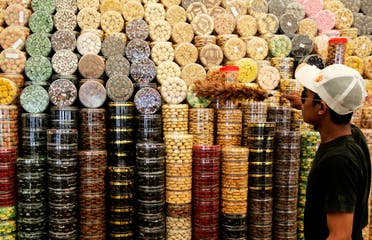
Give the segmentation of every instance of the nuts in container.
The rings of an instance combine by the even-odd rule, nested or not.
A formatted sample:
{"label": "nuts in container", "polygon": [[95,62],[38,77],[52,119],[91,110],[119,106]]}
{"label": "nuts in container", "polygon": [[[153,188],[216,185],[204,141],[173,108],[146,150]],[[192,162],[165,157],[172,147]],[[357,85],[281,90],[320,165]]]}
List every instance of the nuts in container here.
{"label": "nuts in container", "polygon": [[154,41],[166,41],[170,39],[172,32],[172,28],[170,24],[167,21],[163,20],[156,20],[158,21],[153,21],[149,23],[149,32],[150,38]]}
{"label": "nuts in container", "polygon": [[[155,64],[158,65],[163,62],[166,61],[173,61],[174,57],[174,50],[171,43],[172,42],[160,41],[159,42],[155,42],[155,43],[151,50],[151,57]],[[150,35],[151,37],[151,33],[150,31]],[[150,27],[151,29],[151,24]]]}
{"label": "nuts in container", "polygon": [[189,22],[192,22],[195,17],[200,14],[207,14],[208,12],[207,7],[201,2],[193,2],[188,6],[186,11],[187,13],[187,20],[188,18]]}
{"label": "nuts in container", "polygon": [[164,20],[165,18],[165,10],[163,5],[159,3],[155,3],[151,2],[147,4],[145,8],[145,14],[144,19],[149,23],[159,20]]}
{"label": "nuts in container", "polygon": [[268,43],[263,39],[258,37],[252,36],[247,42],[247,47],[246,45],[247,51],[247,56],[248,56],[253,59],[258,60],[263,60],[268,54],[269,48]]}
{"label": "nuts in container", "polygon": [[77,50],[78,50],[80,54],[84,55],[89,54],[97,54],[100,52],[102,44],[99,36],[98,35],[91,32],[87,32],[82,34],[77,38]]}
{"label": "nuts in container", "polygon": [[241,37],[246,37],[253,36],[256,34],[257,30],[257,22],[256,18],[250,15],[243,15],[238,18],[236,22],[236,29],[238,33]]}
{"label": "nuts in container", "polygon": [[142,19],[144,16],[145,12],[144,8],[140,2],[138,1],[126,1],[122,8],[122,14],[125,20],[127,21],[131,21],[135,19]]}
{"label": "nuts in container", "polygon": [[193,40],[194,36],[194,31],[192,26],[191,25],[191,24],[184,22],[179,22],[174,25],[172,29],[172,33],[171,35],[172,39],[175,43],[190,42]]}
{"label": "nuts in container", "polygon": [[199,55],[199,59],[204,66],[207,67],[217,66],[221,64],[223,60],[223,52],[220,47],[214,44],[207,44],[201,48]]}
{"label": "nuts in container", "polygon": [[101,26],[102,30],[106,33],[120,32],[123,30],[124,26],[124,20],[119,12],[113,11],[106,11],[108,12],[104,12],[101,16]]}
{"label": "nuts in container", "polygon": [[230,39],[229,39],[224,43],[223,48],[224,56],[229,60],[233,61],[238,60],[244,57],[246,53],[246,45],[244,41],[239,38],[232,38]]}
{"label": "nuts in container", "polygon": [[195,81],[200,80],[202,81],[206,79],[206,72],[204,67],[197,63],[190,63],[182,67],[182,68],[180,77],[185,81],[187,86],[189,86]]}
{"label": "nuts in container", "polygon": [[144,40],[148,37],[149,33],[149,28],[147,22],[142,19],[134,19],[134,20],[127,22],[125,30],[127,35],[130,40],[135,39],[140,39]]}
{"label": "nuts in container", "polygon": [[82,29],[96,29],[100,26],[101,16],[101,15],[96,9],[92,8],[84,8],[80,10],[77,16],[77,23],[81,30]]}
{"label": "nuts in container", "polygon": [[198,51],[196,47],[192,44],[188,42],[184,42],[184,43],[177,44],[174,50],[174,56],[175,60],[180,66],[184,66],[191,63],[195,63],[198,59]]}
{"label": "nuts in container", "polygon": [[180,67],[174,62],[172,61],[165,61],[161,63],[156,68],[156,75],[157,81],[161,84],[167,79],[173,77],[180,77],[181,73]]}
{"label": "nuts in container", "polygon": [[173,5],[168,8],[166,12],[166,20],[170,23],[172,27],[176,24],[180,22],[186,22],[187,18],[185,9],[180,6],[176,5]]}
{"label": "nuts in container", "polygon": [[176,104],[180,103],[186,98],[187,92],[187,87],[185,81],[184,82],[181,78],[175,77],[170,77],[172,78],[168,78],[162,83],[160,91],[163,98],[167,103],[172,104]]}
{"label": "nuts in container", "polygon": [[138,59],[132,62],[132,64],[130,67],[130,74],[133,79],[134,80],[138,83],[148,83],[152,81],[155,78],[156,74],[156,69],[155,65],[153,61],[147,58],[142,58],[144,59]]}

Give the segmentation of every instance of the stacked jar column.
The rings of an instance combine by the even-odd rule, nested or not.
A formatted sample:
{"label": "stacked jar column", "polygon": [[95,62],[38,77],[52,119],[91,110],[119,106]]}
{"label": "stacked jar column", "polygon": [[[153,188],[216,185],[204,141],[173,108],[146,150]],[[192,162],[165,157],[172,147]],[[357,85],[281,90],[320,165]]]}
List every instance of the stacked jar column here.
{"label": "stacked jar column", "polygon": [[189,134],[193,134],[193,145],[213,145],[214,139],[214,109],[210,108],[191,108],[189,111]]}
{"label": "stacked jar column", "polygon": [[242,126],[242,111],[239,109],[217,109],[217,129],[216,144],[222,146],[241,146]]}
{"label": "stacked jar column", "polygon": [[18,110],[15,105],[0,105],[0,131],[1,129],[0,138],[0,234],[5,236],[3,238],[16,238],[16,222],[15,218],[16,200],[16,165],[18,146],[17,148],[18,140],[18,125],[17,127]]}
{"label": "stacked jar column", "polygon": [[200,145],[198,146],[193,146],[193,239],[211,239],[209,240],[218,239],[219,219],[219,198],[220,166],[220,146]]}
{"label": "stacked jar column", "polygon": [[107,155],[106,148],[106,136],[105,113],[105,109],[94,109],[84,108],[80,110],[80,136],[82,140],[79,155],[79,194],[83,196],[87,195],[91,195],[90,199],[83,197],[80,201],[80,220],[79,224],[80,228],[80,239],[101,238],[105,238],[106,229],[105,225],[105,180]]}
{"label": "stacked jar column", "polygon": [[261,123],[266,121],[267,117],[267,110],[268,104],[264,102],[243,102],[241,106],[243,118],[242,140],[242,142],[241,140],[242,146],[247,146],[248,128],[248,124],[253,123]]}
{"label": "stacked jar column", "polygon": [[274,166],[274,213],[273,236],[274,238],[297,239],[297,213],[298,191],[299,166],[300,162],[300,132],[296,131],[280,131],[276,133],[276,144]]}
{"label": "stacked jar column", "polygon": [[108,201],[108,239],[132,239],[134,236],[134,206],[135,201],[134,197],[135,193],[134,174],[136,154],[136,145],[135,141],[136,133],[136,120],[134,116],[135,107],[133,102],[108,102],[108,142],[107,146],[108,160]]}
{"label": "stacked jar column", "polygon": [[154,115],[147,114],[137,115],[138,121],[137,142],[140,143],[151,142],[158,143],[163,142],[162,127],[162,118],[161,114],[152,114]]}
{"label": "stacked jar column", "polygon": [[167,239],[172,240],[186,240],[192,238],[192,214],[191,210],[192,196],[192,135],[183,133],[173,133],[165,134],[166,164],[166,194],[167,214],[166,219],[167,235]]}
{"label": "stacked jar column", "polygon": [[34,238],[45,239],[47,236],[47,217],[46,213],[47,208],[46,195],[47,188],[45,183],[46,179],[46,164],[47,150],[46,146],[47,140],[48,115],[43,113],[22,113],[22,148],[21,157],[19,157],[17,162],[18,168],[17,174],[18,176],[18,188],[19,196],[17,205],[18,207],[18,239],[25,239]]}
{"label": "stacked jar column", "polygon": [[49,234],[49,239],[62,239],[67,237],[71,239],[78,239],[78,234],[77,220],[78,202],[77,198],[78,190],[77,180],[78,170],[78,127],[79,111],[77,107],[63,107],[53,106],[50,110],[50,115],[51,129],[47,129],[47,154],[48,192]]}
{"label": "stacked jar column", "polygon": [[248,197],[248,158],[249,152],[248,148],[229,146],[227,147],[223,147],[221,151],[222,172],[221,185],[221,230],[220,228],[221,235],[220,239],[247,239],[247,226],[246,221],[247,217]]}
{"label": "stacked jar column", "polygon": [[278,131],[290,131],[291,123],[291,108],[287,106],[269,106],[267,110],[267,121],[270,122],[275,122],[275,130]]}
{"label": "stacked jar column", "polygon": [[164,210],[165,200],[165,147],[163,143],[137,143],[136,150],[136,167],[138,184],[137,207],[138,239],[165,239],[165,214]]}
{"label": "stacked jar column", "polygon": [[300,161],[299,176],[299,182],[297,214],[297,240],[304,240],[304,213],[306,201],[306,192],[307,182],[308,176],[312,162],[315,157],[316,152],[317,148],[320,143],[320,137],[319,132],[311,131],[304,131],[300,133],[301,137]]}
{"label": "stacked jar column", "polygon": [[249,198],[248,202],[249,216],[248,224],[249,228],[250,239],[271,239],[272,235],[273,199],[272,193],[273,185],[273,170],[274,138],[275,123],[271,122],[262,122],[260,123],[252,123],[248,124],[248,133],[247,142],[249,149],[249,192],[248,194]]}

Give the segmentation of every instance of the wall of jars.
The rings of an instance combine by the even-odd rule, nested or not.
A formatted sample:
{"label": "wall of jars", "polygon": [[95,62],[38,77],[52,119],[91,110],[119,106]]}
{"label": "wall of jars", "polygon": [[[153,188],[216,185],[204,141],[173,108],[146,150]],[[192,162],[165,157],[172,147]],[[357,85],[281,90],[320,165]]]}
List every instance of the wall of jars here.
{"label": "wall of jars", "polygon": [[[333,63],[342,63],[355,69],[365,78],[368,94],[372,95],[372,6],[370,1],[326,0],[297,1],[293,0],[210,0],[206,1],[166,0],[0,0],[0,239],[53,239],[176,239],[304,239],[304,212],[307,176],[319,142],[319,133],[302,120],[301,111],[293,109],[280,93],[301,92],[302,86],[294,79],[294,71],[299,64],[306,63],[322,68]],[[363,130],[372,151],[372,102],[370,96],[363,107],[354,113],[353,122]],[[363,231],[364,239],[372,239],[368,226]]]}

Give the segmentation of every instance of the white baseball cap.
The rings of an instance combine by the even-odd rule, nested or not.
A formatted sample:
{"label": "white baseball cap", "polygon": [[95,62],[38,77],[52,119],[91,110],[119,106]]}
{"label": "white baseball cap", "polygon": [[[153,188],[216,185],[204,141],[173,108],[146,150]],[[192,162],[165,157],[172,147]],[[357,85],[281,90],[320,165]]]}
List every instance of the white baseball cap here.
{"label": "white baseball cap", "polygon": [[336,64],[328,66],[321,70],[314,66],[304,64],[300,64],[296,70],[295,77],[304,87],[318,94],[319,96],[332,110],[341,115],[345,115],[352,112],[361,106],[367,96],[365,81],[357,71],[351,68],[341,64]]}

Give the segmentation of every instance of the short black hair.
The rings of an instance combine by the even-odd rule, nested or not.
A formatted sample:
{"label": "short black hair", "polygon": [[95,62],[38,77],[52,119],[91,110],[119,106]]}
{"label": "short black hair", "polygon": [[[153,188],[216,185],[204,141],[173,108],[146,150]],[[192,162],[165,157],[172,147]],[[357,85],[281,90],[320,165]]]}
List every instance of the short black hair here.
{"label": "short black hair", "polygon": [[[336,124],[346,124],[350,123],[353,115],[353,112],[349,113],[350,114],[341,115],[335,112],[335,111],[328,107],[330,111],[330,113],[331,121]],[[317,93],[314,93],[313,104],[320,103],[318,102],[322,100],[321,99]]]}

